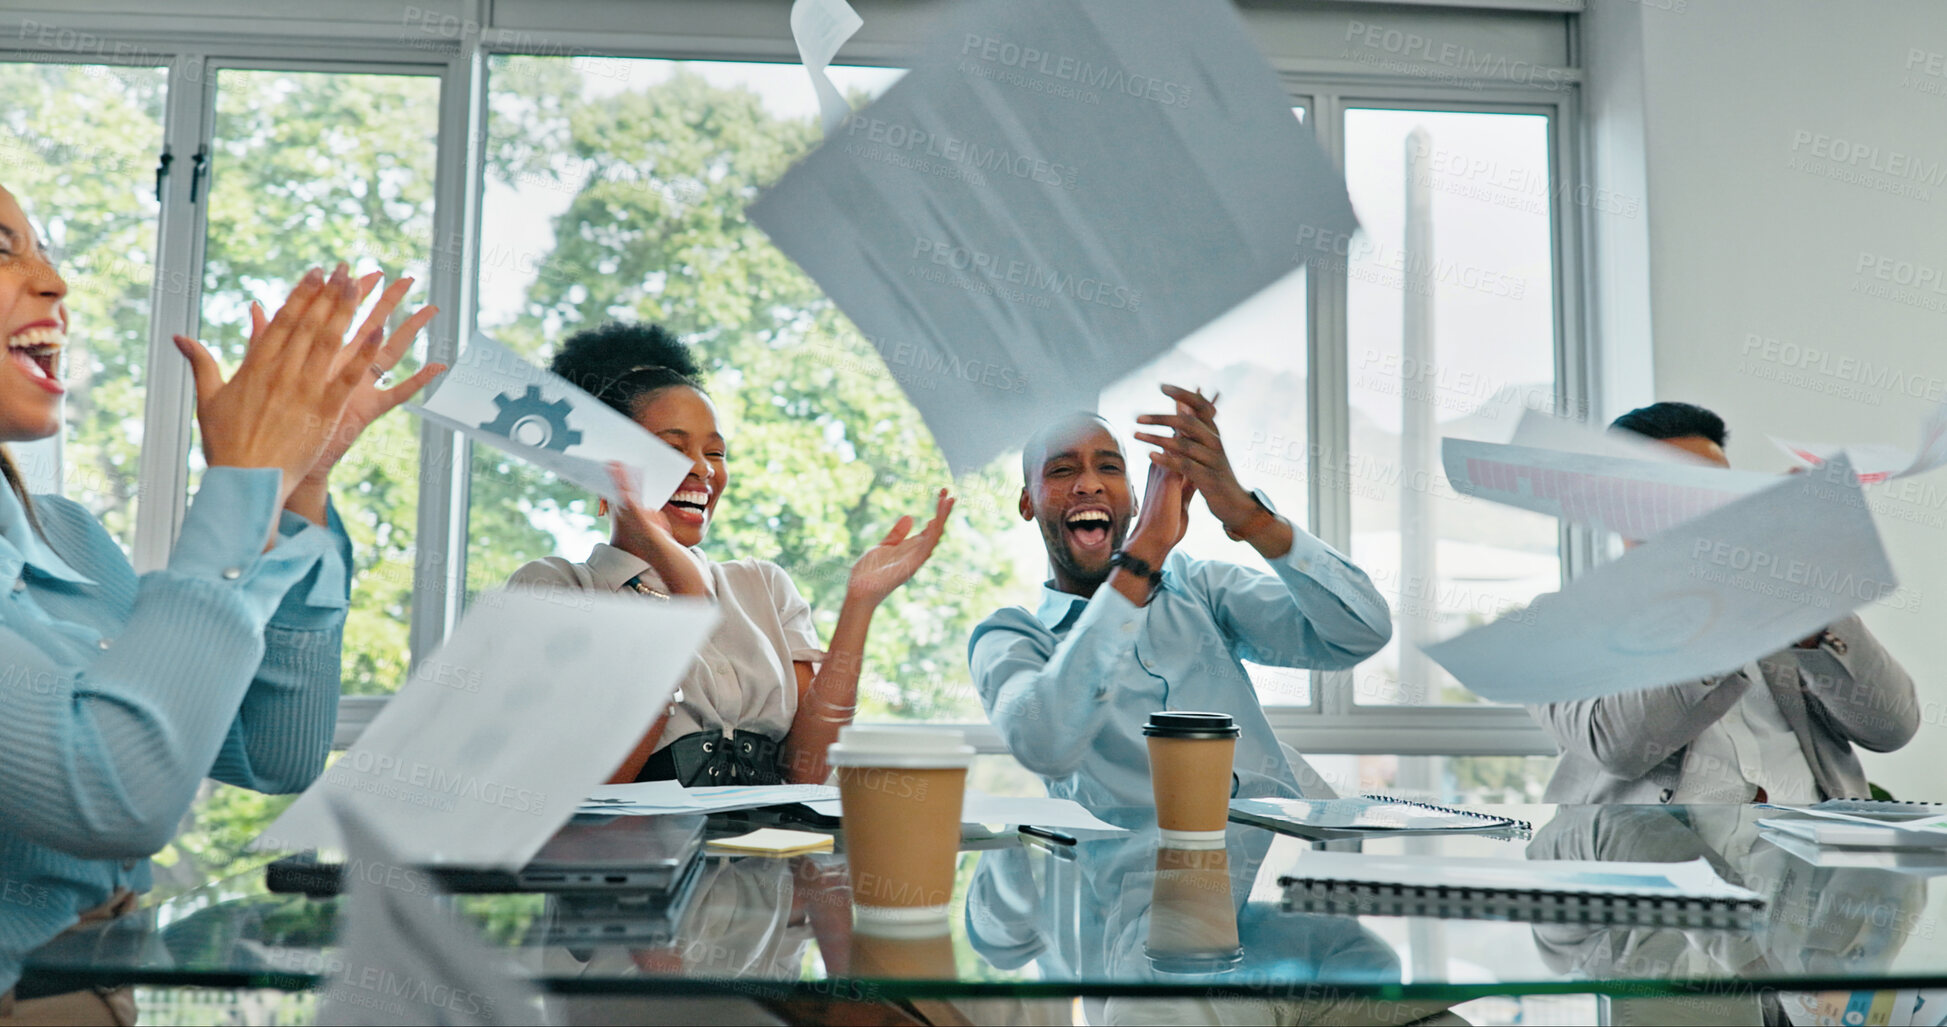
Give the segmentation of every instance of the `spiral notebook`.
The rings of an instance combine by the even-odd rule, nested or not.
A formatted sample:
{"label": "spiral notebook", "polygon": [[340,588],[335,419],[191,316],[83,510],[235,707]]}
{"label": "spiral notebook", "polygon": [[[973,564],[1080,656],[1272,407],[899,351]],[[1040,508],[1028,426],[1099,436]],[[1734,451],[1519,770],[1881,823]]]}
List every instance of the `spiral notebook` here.
{"label": "spiral notebook", "polygon": [[1406,916],[1689,928],[1748,928],[1765,906],[1762,895],[1722,880],[1704,859],[1676,863],[1528,860],[1379,855],[1311,850],[1301,854],[1291,873],[1280,877],[1286,911],[1346,915]]}
{"label": "spiral notebook", "polygon": [[1303,837],[1333,839],[1378,834],[1391,836],[1459,832],[1498,832],[1510,837],[1526,837],[1532,828],[1528,823],[1510,818],[1454,808],[1406,801],[1379,795],[1359,797],[1323,799],[1256,798],[1232,800],[1229,819]]}

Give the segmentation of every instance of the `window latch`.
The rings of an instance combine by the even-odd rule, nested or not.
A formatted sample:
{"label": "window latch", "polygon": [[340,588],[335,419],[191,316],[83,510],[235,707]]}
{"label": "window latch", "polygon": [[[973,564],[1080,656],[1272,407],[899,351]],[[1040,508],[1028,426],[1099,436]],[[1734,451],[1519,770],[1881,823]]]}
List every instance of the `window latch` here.
{"label": "window latch", "polygon": [[206,174],[209,163],[208,146],[199,146],[193,157],[192,179],[190,199],[191,204],[198,202],[200,187]]}
{"label": "window latch", "polygon": [[164,183],[169,173],[170,166],[174,159],[169,147],[165,144],[165,149],[159,157],[159,162],[155,170],[155,195],[158,203],[163,202],[163,195]]}

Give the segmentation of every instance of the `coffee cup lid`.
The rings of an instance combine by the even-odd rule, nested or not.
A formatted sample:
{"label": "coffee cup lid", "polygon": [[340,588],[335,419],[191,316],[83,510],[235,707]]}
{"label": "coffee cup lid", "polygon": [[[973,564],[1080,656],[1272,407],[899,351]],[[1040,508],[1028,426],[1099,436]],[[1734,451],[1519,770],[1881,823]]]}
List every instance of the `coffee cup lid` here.
{"label": "coffee cup lid", "polygon": [[1145,946],[1145,954],[1153,969],[1161,973],[1181,975],[1204,975],[1228,972],[1241,963],[1243,954],[1242,946],[1201,950],[1175,951],[1161,951]]}
{"label": "coffee cup lid", "polygon": [[1239,736],[1240,730],[1228,714],[1203,712],[1157,711],[1152,713],[1143,730],[1144,735],[1171,738],[1234,738]]}
{"label": "coffee cup lid", "polygon": [[965,742],[964,733],[957,730],[873,725],[869,726],[851,725],[841,728],[838,741],[828,748],[828,763],[834,767],[886,767],[908,769],[931,769],[964,768],[971,766],[976,750]]}

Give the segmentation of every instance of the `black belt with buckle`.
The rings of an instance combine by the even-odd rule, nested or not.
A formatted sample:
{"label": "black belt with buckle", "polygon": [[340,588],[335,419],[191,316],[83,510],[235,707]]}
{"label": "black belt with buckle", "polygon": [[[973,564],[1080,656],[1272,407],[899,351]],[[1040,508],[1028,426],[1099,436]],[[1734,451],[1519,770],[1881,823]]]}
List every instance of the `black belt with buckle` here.
{"label": "black belt with buckle", "polygon": [[652,755],[637,774],[636,781],[675,780],[687,787],[727,785],[768,785],[785,783],[778,763],[781,749],[778,741],[760,733],[740,730],[726,736],[718,729],[706,729],[677,738]]}

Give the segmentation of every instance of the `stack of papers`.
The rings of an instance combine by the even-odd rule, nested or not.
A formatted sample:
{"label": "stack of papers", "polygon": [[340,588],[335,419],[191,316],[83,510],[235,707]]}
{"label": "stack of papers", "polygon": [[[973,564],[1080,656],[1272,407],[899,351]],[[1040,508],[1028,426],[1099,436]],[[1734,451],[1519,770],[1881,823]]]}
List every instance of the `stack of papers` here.
{"label": "stack of papers", "polygon": [[[819,815],[841,817],[839,790],[834,786],[808,784],[686,788],[671,780],[604,786],[595,790],[582,803],[578,812],[608,815],[642,815],[711,813],[801,803]],[[963,823],[1037,826],[1120,833],[1124,830],[1099,819],[1072,800],[1043,797],[994,796],[969,787],[965,794],[962,817]]]}
{"label": "stack of papers", "polygon": [[[1025,824],[1034,826],[1115,833],[1125,833],[1123,829],[1099,819],[1073,800],[1045,797],[994,796],[968,787],[963,802],[962,823],[969,824],[1018,826]],[[809,804],[815,812],[830,816],[841,816],[840,803],[835,799],[828,802]]]}
{"label": "stack of papers", "polygon": [[838,788],[824,785],[796,784],[757,786],[725,786],[686,788],[674,781],[652,781],[604,786],[595,790],[582,803],[578,812],[609,815],[705,814],[780,805],[826,801],[837,803]]}
{"label": "stack of papers", "polygon": [[[1865,815],[1820,806],[1809,808],[1768,807],[1787,815],[1758,821],[1764,840],[1804,862],[1819,867],[1869,867],[1928,876],[1947,873],[1947,814],[1929,812],[1925,805]],[[1890,807],[1896,804],[1875,802],[1874,807]]]}
{"label": "stack of papers", "polygon": [[1947,850],[1947,814],[1936,814],[1919,817],[1879,818],[1849,813],[1810,808],[1783,810],[1793,815],[1759,820],[1759,826],[1766,831],[1801,839],[1819,846],[1878,849],[1930,849]]}

